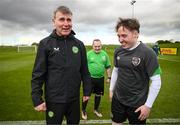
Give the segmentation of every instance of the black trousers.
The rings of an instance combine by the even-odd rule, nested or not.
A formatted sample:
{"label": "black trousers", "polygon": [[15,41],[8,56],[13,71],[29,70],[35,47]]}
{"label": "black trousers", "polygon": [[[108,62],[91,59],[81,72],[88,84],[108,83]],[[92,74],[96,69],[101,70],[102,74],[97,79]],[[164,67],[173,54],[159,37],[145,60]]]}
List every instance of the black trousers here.
{"label": "black trousers", "polygon": [[75,100],[77,101],[73,101],[68,103],[58,103],[46,102],[47,109],[46,112],[46,121],[47,125],[58,125],[62,124],[62,122],[64,118],[64,116],[65,116],[67,123],[67,125],[79,125],[80,117],[80,104],[79,100]]}

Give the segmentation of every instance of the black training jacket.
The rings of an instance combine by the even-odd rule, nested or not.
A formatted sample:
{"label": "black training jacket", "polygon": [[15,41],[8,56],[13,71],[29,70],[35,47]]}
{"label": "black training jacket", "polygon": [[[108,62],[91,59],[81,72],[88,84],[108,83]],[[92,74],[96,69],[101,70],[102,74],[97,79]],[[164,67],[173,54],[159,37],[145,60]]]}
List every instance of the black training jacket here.
{"label": "black training jacket", "polygon": [[55,30],[54,30],[51,35],[44,39],[40,41],[37,53],[33,70],[31,84],[32,90],[31,94],[34,105],[35,107],[43,102],[42,94],[43,96],[43,91],[42,87],[44,83],[45,87],[44,85],[45,95],[45,100],[49,102],[62,103],[64,103],[79,99],[80,95],[80,89],[81,81],[83,81],[83,88],[84,96],[90,96],[91,89],[90,74],[88,70],[87,62],[86,51],[84,44],[73,36],[76,34],[72,31],[70,35],[66,37],[61,37],[57,35]]}

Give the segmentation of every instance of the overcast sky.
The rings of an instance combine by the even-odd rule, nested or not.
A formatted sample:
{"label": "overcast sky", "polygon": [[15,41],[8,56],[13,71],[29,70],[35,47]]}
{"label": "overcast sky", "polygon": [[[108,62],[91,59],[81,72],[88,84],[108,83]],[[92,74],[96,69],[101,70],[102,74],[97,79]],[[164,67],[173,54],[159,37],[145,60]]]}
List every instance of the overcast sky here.
{"label": "overcast sky", "polygon": [[[51,33],[53,29],[52,21],[52,16],[53,12],[58,6],[63,5],[68,6],[72,10],[73,14],[73,29],[76,33],[76,37],[84,42],[84,44],[91,44],[93,39],[98,38],[105,44],[119,44],[114,28],[119,17],[132,17],[132,10],[133,6],[130,4],[131,0],[0,0],[0,45],[9,45],[26,44],[30,44],[34,42],[38,42],[42,39],[47,36]],[[180,0],[136,0],[136,2],[134,5],[134,16],[139,20],[141,25],[140,32],[140,36],[139,40],[143,42],[155,42],[160,39],[164,40],[168,40],[172,39],[176,41],[180,41]]]}

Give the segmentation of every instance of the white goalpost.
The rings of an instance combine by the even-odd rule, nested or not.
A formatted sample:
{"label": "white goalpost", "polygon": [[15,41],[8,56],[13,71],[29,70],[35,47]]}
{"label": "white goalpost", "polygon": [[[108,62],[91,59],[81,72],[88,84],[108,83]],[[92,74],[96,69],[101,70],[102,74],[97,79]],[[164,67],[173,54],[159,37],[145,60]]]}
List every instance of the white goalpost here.
{"label": "white goalpost", "polygon": [[20,52],[37,52],[37,46],[36,45],[30,46],[25,46],[19,45],[17,46],[17,50],[18,54]]}

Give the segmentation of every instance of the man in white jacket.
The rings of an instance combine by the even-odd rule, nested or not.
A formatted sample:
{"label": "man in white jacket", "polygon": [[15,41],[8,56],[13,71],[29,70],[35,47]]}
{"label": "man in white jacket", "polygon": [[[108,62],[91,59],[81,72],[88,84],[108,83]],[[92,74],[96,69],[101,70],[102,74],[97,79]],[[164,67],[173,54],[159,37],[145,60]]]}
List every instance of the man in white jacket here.
{"label": "man in white jacket", "polygon": [[[124,121],[128,120],[130,124],[146,124],[146,120],[150,113],[151,108],[159,92],[161,85],[161,76],[160,78],[161,70],[156,55],[151,48],[148,47],[140,41],[138,41],[140,24],[138,20],[131,18],[126,19],[120,18],[116,26],[116,31],[119,38],[119,42],[121,43],[121,46],[115,50],[114,57],[114,67],[112,73],[111,81],[110,86],[110,97],[112,100],[112,104],[111,108],[112,114],[112,125],[121,125]],[[151,84],[149,84],[151,79]]]}

